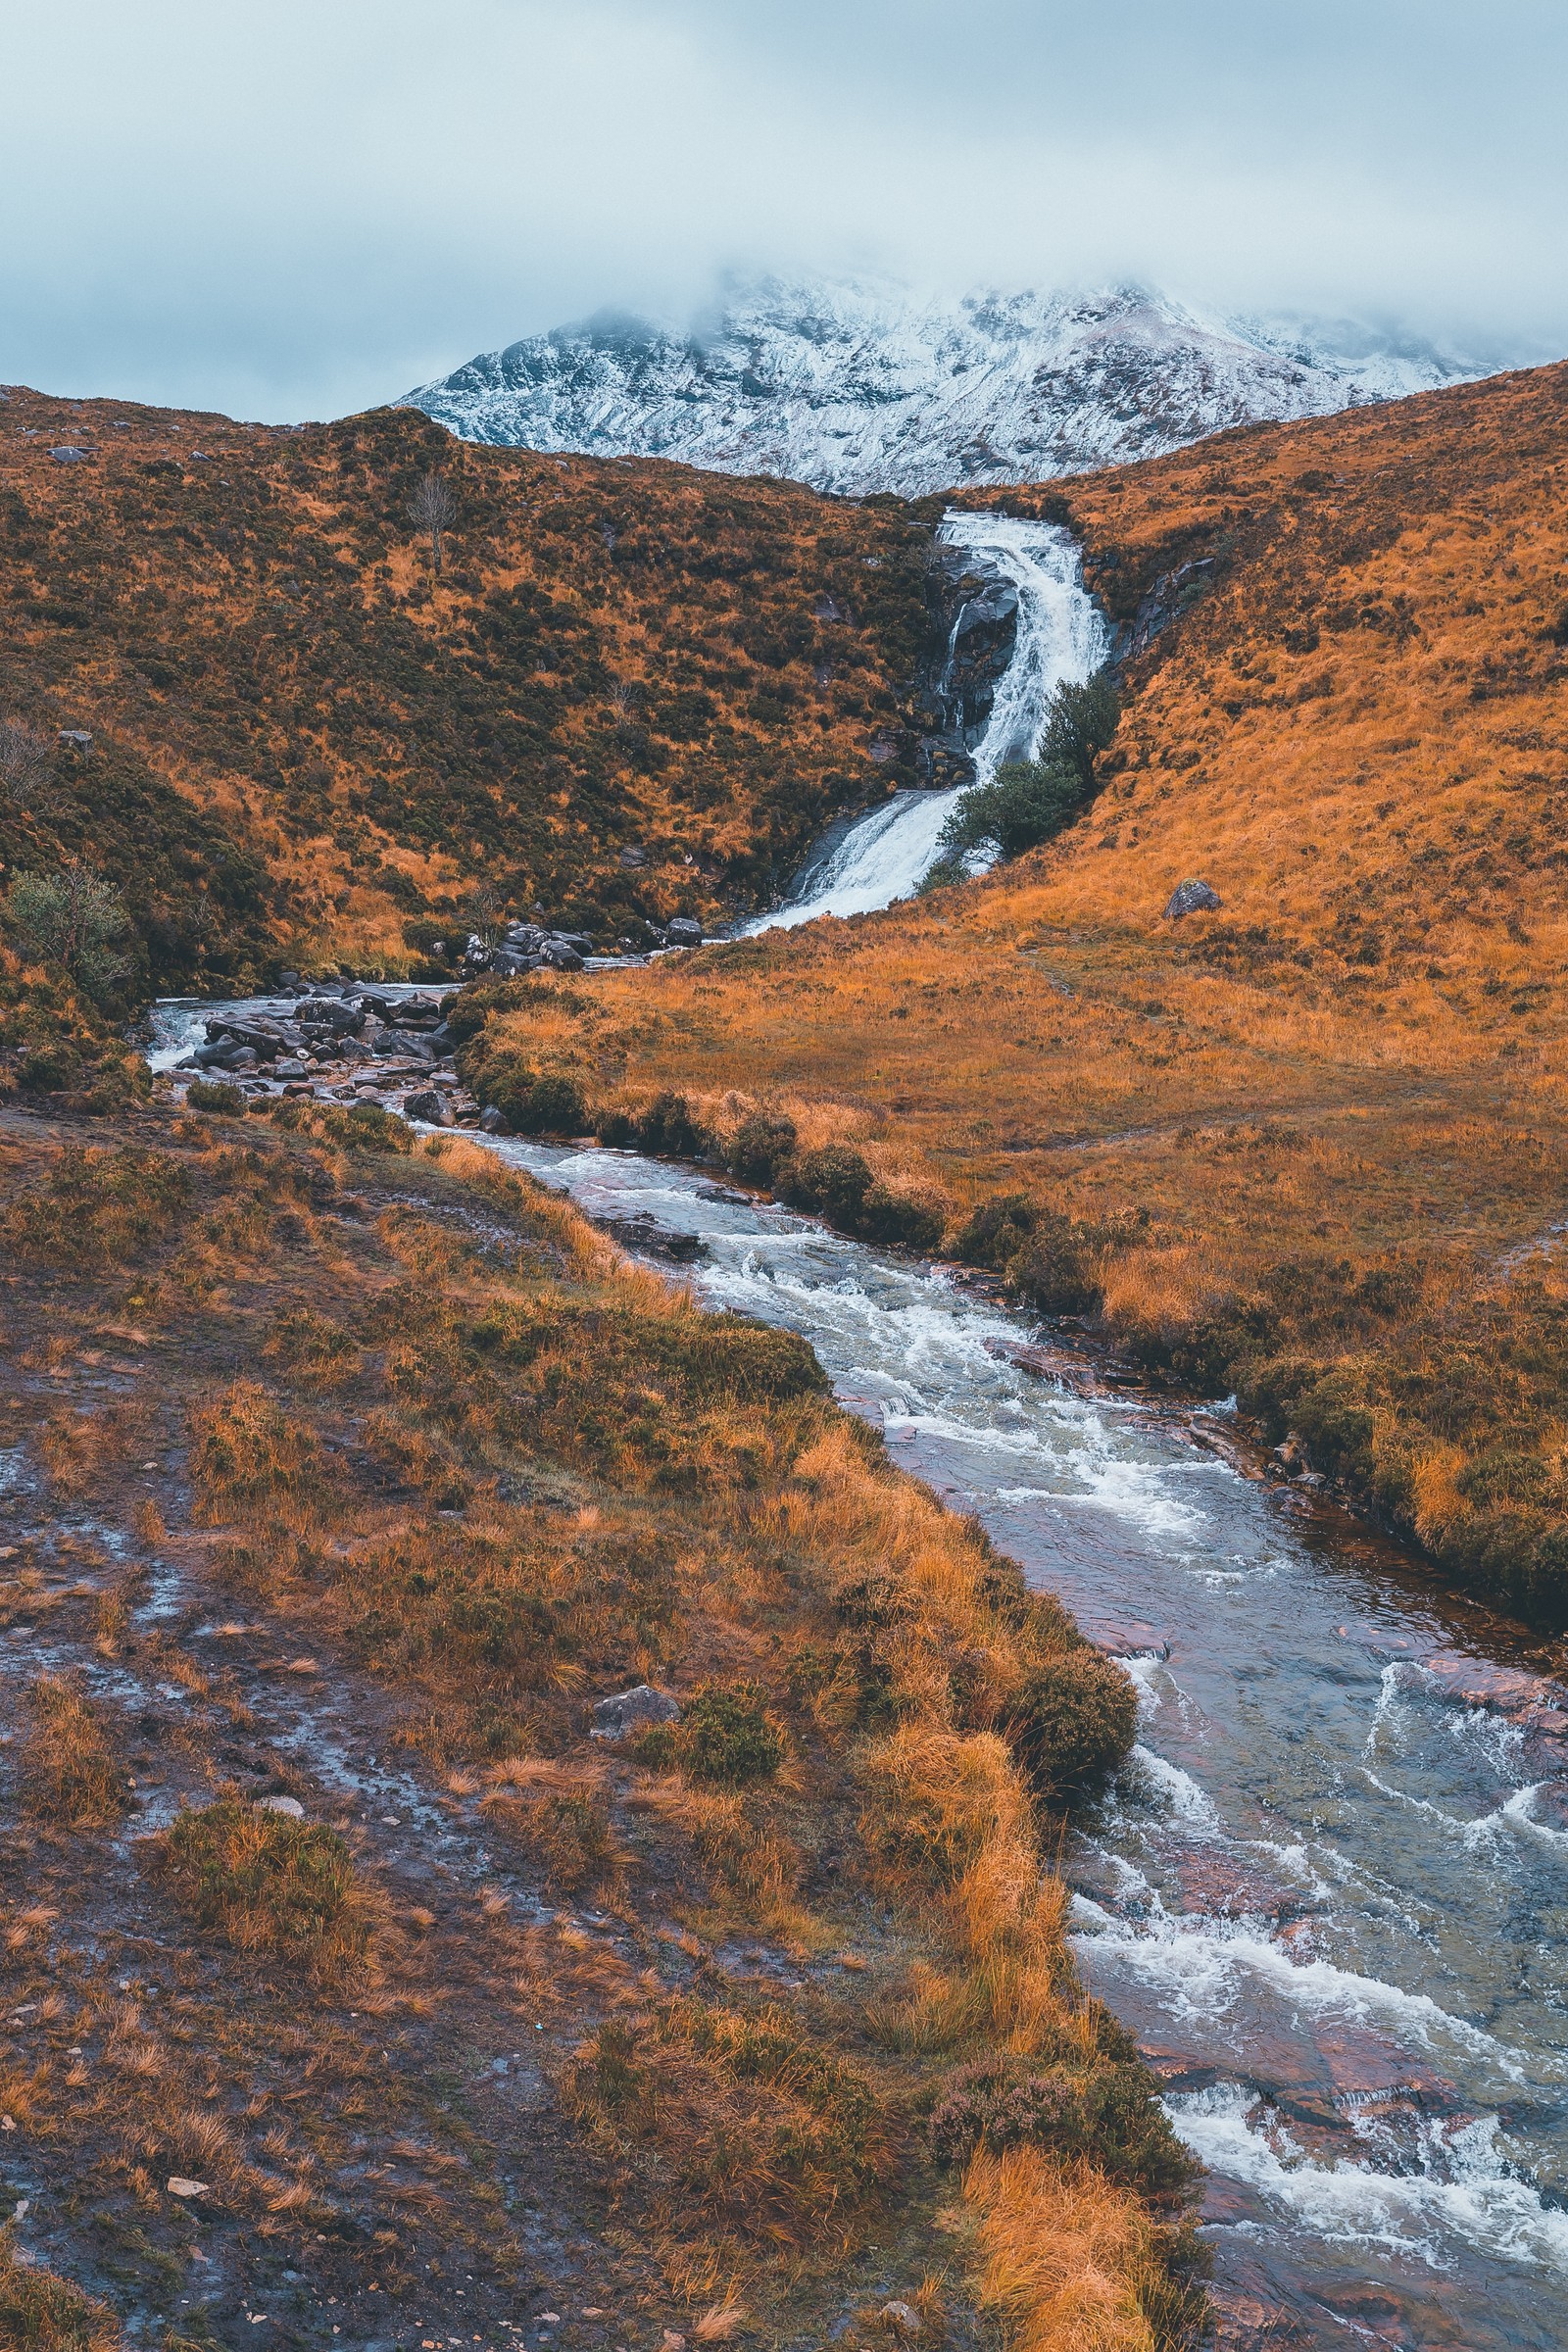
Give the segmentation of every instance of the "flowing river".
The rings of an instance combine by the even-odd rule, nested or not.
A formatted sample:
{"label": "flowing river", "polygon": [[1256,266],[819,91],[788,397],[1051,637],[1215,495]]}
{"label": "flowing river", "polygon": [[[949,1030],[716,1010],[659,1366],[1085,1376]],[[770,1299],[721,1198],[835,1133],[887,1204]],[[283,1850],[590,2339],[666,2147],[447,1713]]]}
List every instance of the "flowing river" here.
{"label": "flowing river", "polygon": [[1037,1330],[937,1270],[835,1237],[813,1221],[636,1154],[492,1139],[492,1149],[602,1216],[649,1215],[706,1247],[691,1276],[702,1301],[789,1327],[809,1339],[844,1402],[883,1426],[895,1457],[965,1511],[1128,1665],[1144,1700],[1140,1745],[1103,1798],[1080,1819],[1062,1860],[1075,1893],[1077,1954],[1088,1982],[1137,2034],[1163,2078],[1174,2125],[1210,2170],[1205,2221],[1226,2299],[1285,2308],[1298,2330],[1231,2338],[1270,2346],[1562,2347],[1568,2340],[1568,1691],[1555,1677],[1561,1658],[1442,1589],[1395,1546],[1249,1474],[1224,1404],[1186,1409],[1104,1388],[1064,1348],[1043,1376],[1007,1359]]}
{"label": "flowing river", "polygon": [[[624,1153],[489,1138],[488,1147],[603,1217],[647,1216],[704,1246],[690,1277],[704,1302],[789,1327],[809,1339],[844,1403],[882,1425],[896,1456],[957,1508],[976,1511],[994,1539],[1129,1666],[1143,1700],[1140,1743],[1112,1786],[1077,1822],[1061,1860],[1074,1891],[1077,1953],[1087,1982],[1134,2031],[1162,2080],[1173,2124],[1208,2168],[1204,2215],[1230,2344],[1253,2352],[1358,2345],[1555,2352],[1568,2342],[1568,1705],[1563,1654],[1451,1594],[1391,1544],[1256,1477],[1225,1402],[1183,1408],[1097,1382],[1085,1357],[1046,1340],[1026,1369],[1011,1352],[1041,1334],[941,1270],[884,1254],[682,1168]],[[1005,570],[1019,593],[1019,641],[975,760],[980,776],[1034,746],[1052,686],[1090,674],[1105,646],[1065,533],[1003,516],[957,515],[944,528]],[[902,793],[852,828],[771,924],[873,908],[918,887],[956,793]],[[157,1007],[155,1064],[172,1067],[215,1006]]]}

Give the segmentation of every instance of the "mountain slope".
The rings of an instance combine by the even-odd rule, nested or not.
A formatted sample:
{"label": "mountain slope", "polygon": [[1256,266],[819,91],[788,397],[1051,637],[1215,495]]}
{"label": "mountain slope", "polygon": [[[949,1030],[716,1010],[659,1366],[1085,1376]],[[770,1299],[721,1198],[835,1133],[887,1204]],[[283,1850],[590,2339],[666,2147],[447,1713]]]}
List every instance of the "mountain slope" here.
{"label": "mountain slope", "polygon": [[[157,989],[239,976],[274,960],[397,963],[419,939],[454,929],[479,887],[606,938],[683,908],[703,918],[757,904],[837,809],[888,789],[899,746],[885,731],[920,646],[928,525],[900,511],[846,508],[790,485],[729,483],[664,466],[567,462],[510,451],[461,451],[416,413],[388,411],[295,432],[106,402],[71,404],[15,388],[0,407],[0,859],[14,872],[80,857],[128,890],[141,940],[141,979]],[[438,578],[409,501],[430,469],[444,466],[457,507]]]}
{"label": "mountain slope", "polygon": [[1035,480],[1163,453],[1238,423],[1320,415],[1485,372],[1481,365],[1406,340],[1299,320],[1219,321],[1134,287],[1085,297],[985,294],[957,303],[923,301],[888,288],[764,280],[737,287],[714,318],[685,333],[608,314],[482,356],[407,398],[464,439],[535,448],[662,456],[729,472],[777,474],[849,496],[883,490],[915,497],[956,484]]}
{"label": "mountain slope", "polygon": [[[1047,1308],[1091,1312],[1103,1333],[1220,1396],[1232,1390],[1465,1579],[1544,1622],[1568,1625],[1568,368],[1553,368],[1315,422],[1251,430],[1184,454],[1005,502],[1065,511],[1087,545],[1086,573],[1125,631],[1127,707],[1098,800],[1056,843],[981,881],[873,914],[714,947],[639,984],[601,983],[575,1040],[552,1030],[550,1051],[624,1113],[672,1087],[722,1136],[754,1106],[793,1119],[804,1144],[850,1143],[882,1183],[945,1201],[952,1246],[977,1202],[1023,1201],[965,1242]],[[1191,877],[1210,884],[1219,908],[1168,919],[1172,892]],[[497,1024],[491,1052],[523,1054],[535,1023],[523,1010]]]}

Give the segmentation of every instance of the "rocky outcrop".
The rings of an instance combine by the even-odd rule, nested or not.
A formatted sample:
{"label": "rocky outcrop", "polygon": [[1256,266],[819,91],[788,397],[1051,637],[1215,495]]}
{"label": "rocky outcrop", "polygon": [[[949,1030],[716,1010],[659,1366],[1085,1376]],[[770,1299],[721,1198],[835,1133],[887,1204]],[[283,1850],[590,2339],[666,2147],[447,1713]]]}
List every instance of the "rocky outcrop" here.
{"label": "rocky outcrop", "polygon": [[1217,893],[1204,880],[1194,878],[1183,882],[1173,893],[1163,911],[1165,919],[1178,920],[1196,911],[1210,911],[1219,909],[1222,903]]}
{"label": "rocky outcrop", "polygon": [[985,732],[998,683],[1010,662],[1017,637],[1018,593],[997,565],[965,549],[938,543],[927,573],[926,603],[929,625],[909,715],[917,733],[915,763],[923,783],[946,789],[973,780],[972,749]]}

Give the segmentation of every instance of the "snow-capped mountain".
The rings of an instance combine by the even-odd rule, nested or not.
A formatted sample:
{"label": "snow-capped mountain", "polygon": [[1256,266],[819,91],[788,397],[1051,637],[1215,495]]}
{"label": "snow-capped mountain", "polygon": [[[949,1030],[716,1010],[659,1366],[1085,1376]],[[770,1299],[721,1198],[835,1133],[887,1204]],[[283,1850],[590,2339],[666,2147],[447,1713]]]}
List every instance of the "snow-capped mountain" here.
{"label": "snow-capped mountain", "polygon": [[856,282],[805,283],[769,278],[736,285],[707,321],[682,331],[612,313],[517,342],[406,397],[462,438],[551,451],[667,457],[716,470],[788,476],[833,492],[921,494],[958,485],[1041,478],[1159,454],[1238,423],[1316,416],[1481,375],[1494,366],[1372,329],[1279,318],[1217,318],[1142,288],[1122,287],[1088,296],[985,293],[953,303]]}

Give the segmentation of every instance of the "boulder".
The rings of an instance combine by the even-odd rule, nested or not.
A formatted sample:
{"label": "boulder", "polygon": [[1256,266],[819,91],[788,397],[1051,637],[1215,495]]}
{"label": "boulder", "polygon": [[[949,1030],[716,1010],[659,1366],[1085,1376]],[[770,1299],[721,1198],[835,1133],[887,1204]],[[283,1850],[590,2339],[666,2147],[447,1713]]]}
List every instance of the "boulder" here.
{"label": "boulder", "polygon": [[584,958],[575,949],[551,940],[541,952],[539,960],[552,970],[578,971],[583,969]]}
{"label": "boulder", "polygon": [[403,1109],[405,1117],[429,1124],[443,1126],[451,1124],[451,1115],[444,1094],[432,1087],[411,1095],[404,1101]]}
{"label": "boulder", "polygon": [[590,1736],[596,1739],[617,1740],[655,1726],[679,1720],[681,1709],[673,1697],[647,1685],[643,1685],[594,1702],[592,1709],[593,1722]]}
{"label": "boulder", "polygon": [[304,1000],[295,1007],[294,1018],[302,1028],[337,1035],[356,1034],[364,1024],[366,1013],[364,1004],[350,1004],[340,998],[312,996]]}
{"label": "boulder", "polygon": [[278,1058],[273,1067],[273,1074],[279,1081],[302,1080],[307,1076],[303,1063],[291,1056]]}
{"label": "boulder", "polygon": [[702,925],[694,918],[687,916],[674,916],[667,925],[666,934],[669,945],[679,947],[696,947],[703,944],[704,936]]}
{"label": "boulder", "polygon": [[268,1811],[293,1819],[304,1821],[305,1809],[301,1801],[291,1796],[280,1794],[269,1794],[256,1799],[256,1809]]}
{"label": "boulder", "polygon": [[1222,904],[1218,894],[1203,880],[1195,878],[1184,881],[1173,893],[1164,909],[1164,919],[1178,920],[1195,911],[1218,910]]}
{"label": "boulder", "polygon": [[504,1115],[494,1104],[486,1106],[478,1115],[478,1124],[481,1131],[487,1134],[505,1135],[508,1131],[508,1123]]}

